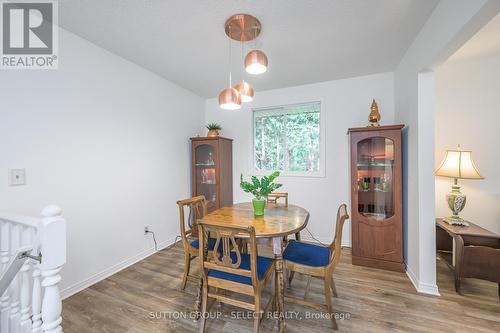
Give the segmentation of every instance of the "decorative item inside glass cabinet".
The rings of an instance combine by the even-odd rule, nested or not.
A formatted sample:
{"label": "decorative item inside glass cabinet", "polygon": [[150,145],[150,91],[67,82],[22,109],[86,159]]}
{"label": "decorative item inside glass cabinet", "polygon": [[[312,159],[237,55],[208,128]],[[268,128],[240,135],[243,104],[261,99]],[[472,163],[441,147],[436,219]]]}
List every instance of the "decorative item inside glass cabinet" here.
{"label": "decorative item inside glass cabinet", "polygon": [[394,143],[391,139],[380,137],[371,137],[358,142],[357,153],[358,151],[357,166],[358,200],[358,212],[367,217],[378,219],[385,219],[394,215],[394,194],[393,190],[394,158]]}

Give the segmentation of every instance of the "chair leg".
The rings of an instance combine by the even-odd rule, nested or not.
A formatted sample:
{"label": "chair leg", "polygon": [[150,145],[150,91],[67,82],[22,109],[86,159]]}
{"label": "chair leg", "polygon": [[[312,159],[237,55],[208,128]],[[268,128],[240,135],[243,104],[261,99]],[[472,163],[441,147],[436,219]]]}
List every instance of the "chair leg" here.
{"label": "chair leg", "polygon": [[181,285],[181,290],[184,290],[186,286],[187,280],[189,274],[190,268],[191,255],[189,253],[185,253],[184,268],[184,273]]}
{"label": "chair leg", "polygon": [[460,278],[456,277],[455,278],[455,289],[457,293],[461,295],[460,288],[461,283]]}
{"label": "chair leg", "polygon": [[255,313],[254,322],[253,333],[259,333],[260,325],[261,318],[259,317],[261,316],[260,309],[260,296],[261,295],[257,294],[255,296]]}
{"label": "chair leg", "polygon": [[[224,293],[224,289],[215,288],[214,292],[218,295],[221,294],[223,295]],[[217,305],[217,308],[222,308],[223,304],[221,301],[216,301]]]}
{"label": "chair leg", "polygon": [[333,294],[333,295],[336,299],[338,296],[337,289],[336,291],[336,286],[332,275],[331,280],[331,287]]}
{"label": "chair leg", "polygon": [[308,292],[310,287],[310,283],[312,278],[312,276],[308,276],[308,279],[305,291],[303,298],[305,301],[307,298]]}
{"label": "chair leg", "polygon": [[324,282],[325,296],[328,312],[331,317],[332,322],[332,326],[334,330],[338,330],[338,326],[336,320],[334,316],[333,306],[332,299],[332,293],[330,279],[329,279],[325,277]]}
{"label": "chair leg", "polygon": [[288,283],[289,281],[289,285],[291,288],[291,284],[294,277],[294,274],[295,272],[291,270],[289,272]]}
{"label": "chair leg", "polygon": [[297,232],[295,235],[296,240],[299,241],[301,240],[300,232]]}
{"label": "chair leg", "polygon": [[[271,311],[272,312],[274,313],[276,310],[276,284],[274,283],[275,279],[275,274],[273,274],[272,288],[271,295],[272,300]],[[500,283],[499,285],[499,296],[500,294]]]}
{"label": "chair leg", "polygon": [[201,314],[200,323],[200,328],[199,333],[204,333],[207,315],[206,316],[207,311],[208,291],[208,287],[206,283],[204,281],[203,285],[202,300]]}

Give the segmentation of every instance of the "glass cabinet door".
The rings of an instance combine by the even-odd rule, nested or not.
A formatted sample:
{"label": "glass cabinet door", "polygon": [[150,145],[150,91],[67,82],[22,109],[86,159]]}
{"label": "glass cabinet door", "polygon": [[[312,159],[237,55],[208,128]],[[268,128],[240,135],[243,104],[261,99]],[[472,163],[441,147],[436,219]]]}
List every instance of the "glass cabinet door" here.
{"label": "glass cabinet door", "polygon": [[361,215],[378,220],[387,219],[394,215],[394,142],[390,139],[382,137],[371,137],[358,142],[357,147],[357,183],[358,211]]}
{"label": "glass cabinet door", "polygon": [[216,165],[215,151],[214,146],[207,144],[203,144],[195,147],[195,162],[196,174],[195,178],[196,184],[196,195],[204,195],[207,201],[208,208],[215,207],[217,202]]}

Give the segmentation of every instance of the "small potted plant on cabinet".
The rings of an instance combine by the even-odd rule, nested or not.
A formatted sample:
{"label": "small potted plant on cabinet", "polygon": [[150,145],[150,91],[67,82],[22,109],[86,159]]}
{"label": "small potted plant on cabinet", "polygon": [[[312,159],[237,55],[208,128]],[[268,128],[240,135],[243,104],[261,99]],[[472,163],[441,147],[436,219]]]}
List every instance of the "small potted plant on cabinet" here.
{"label": "small potted plant on cabinet", "polygon": [[207,136],[210,137],[217,137],[219,136],[219,132],[222,128],[219,124],[215,123],[210,123],[205,127],[208,129],[208,133]]}
{"label": "small potted plant on cabinet", "polygon": [[240,186],[245,192],[253,194],[255,198],[252,200],[254,211],[254,216],[263,216],[266,202],[267,196],[274,191],[282,186],[282,184],[274,183],[272,182],[280,175],[280,171],[275,171],[269,176],[264,176],[259,179],[258,177],[254,176],[251,177],[251,182],[243,181],[243,176],[241,173],[240,180]]}

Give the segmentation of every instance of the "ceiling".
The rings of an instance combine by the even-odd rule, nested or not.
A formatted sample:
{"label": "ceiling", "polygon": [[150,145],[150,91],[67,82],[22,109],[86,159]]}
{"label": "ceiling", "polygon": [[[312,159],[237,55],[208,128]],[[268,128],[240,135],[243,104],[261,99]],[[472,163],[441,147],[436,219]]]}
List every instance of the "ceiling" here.
{"label": "ceiling", "polygon": [[452,61],[466,59],[481,56],[496,55],[500,54],[500,14],[495,17],[477,33],[470,39],[454,54],[446,61]]}
{"label": "ceiling", "polygon": [[[228,58],[229,42],[224,33],[224,21],[234,13],[247,13],[258,17],[264,27],[256,45],[267,54],[269,59],[269,71],[262,75],[245,77],[258,91],[369,74],[394,70],[402,57],[438,2],[437,0],[264,0],[65,0],[59,2],[60,25],[64,28],[203,97],[215,97],[223,87],[228,85]],[[244,75],[241,54],[241,44],[234,42],[232,67],[234,80],[240,80]],[[244,46],[246,51],[253,45],[253,41]]]}

